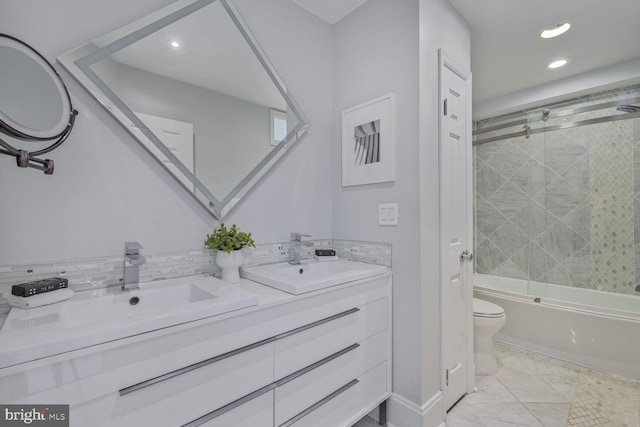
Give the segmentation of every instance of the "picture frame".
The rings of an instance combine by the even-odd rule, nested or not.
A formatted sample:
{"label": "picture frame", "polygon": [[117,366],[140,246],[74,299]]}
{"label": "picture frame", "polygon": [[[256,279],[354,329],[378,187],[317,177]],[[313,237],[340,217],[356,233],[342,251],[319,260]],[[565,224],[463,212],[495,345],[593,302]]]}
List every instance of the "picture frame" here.
{"label": "picture frame", "polygon": [[342,187],[395,181],[395,94],[391,93],[347,109],[342,112]]}

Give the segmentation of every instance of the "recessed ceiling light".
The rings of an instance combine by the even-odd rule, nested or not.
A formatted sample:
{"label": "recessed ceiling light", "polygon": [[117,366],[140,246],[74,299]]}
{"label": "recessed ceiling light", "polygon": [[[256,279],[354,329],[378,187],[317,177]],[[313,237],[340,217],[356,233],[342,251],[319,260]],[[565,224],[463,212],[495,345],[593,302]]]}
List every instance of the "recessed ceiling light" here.
{"label": "recessed ceiling light", "polygon": [[567,64],[567,60],[563,59],[559,59],[552,62],[547,67],[553,69],[561,67]]}
{"label": "recessed ceiling light", "polygon": [[173,41],[172,43],[171,41],[171,46],[175,48],[179,48],[180,46],[180,45],[177,41]]}
{"label": "recessed ceiling light", "polygon": [[571,27],[571,23],[568,21],[564,21],[557,24],[549,26],[544,28],[539,32],[539,36],[546,39],[549,38],[553,38],[558,36],[568,31]]}

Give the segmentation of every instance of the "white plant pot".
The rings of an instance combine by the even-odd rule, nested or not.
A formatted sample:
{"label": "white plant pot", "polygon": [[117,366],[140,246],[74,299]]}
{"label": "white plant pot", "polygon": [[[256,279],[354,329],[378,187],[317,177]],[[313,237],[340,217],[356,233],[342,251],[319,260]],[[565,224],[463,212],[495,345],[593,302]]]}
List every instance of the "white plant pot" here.
{"label": "white plant pot", "polygon": [[240,281],[239,268],[242,264],[245,256],[241,250],[236,250],[229,253],[219,250],[216,255],[216,263],[221,269],[221,279],[226,282],[231,283],[236,283]]}

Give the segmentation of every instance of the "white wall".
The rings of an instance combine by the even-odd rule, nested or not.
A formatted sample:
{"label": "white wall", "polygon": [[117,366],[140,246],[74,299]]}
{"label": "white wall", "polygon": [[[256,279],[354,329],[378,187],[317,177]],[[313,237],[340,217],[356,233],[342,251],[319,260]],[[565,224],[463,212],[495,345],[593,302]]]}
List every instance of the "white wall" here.
{"label": "white wall", "polygon": [[[124,240],[137,240],[144,244],[146,253],[202,248],[205,235],[217,222],[154,160],[67,74],[61,73],[70,90],[74,106],[80,113],[76,126],[67,142],[48,156],[56,161],[55,175],[48,176],[32,169],[18,169],[13,158],[0,155],[0,182],[6,183],[0,210],[0,265],[121,254]],[[224,220],[252,232],[258,243],[288,240],[290,232],[296,230],[322,237],[331,237],[331,144],[332,31],[330,26],[309,15],[287,0],[235,0],[236,6],[312,124],[309,134],[293,147],[276,166]],[[144,0],[136,1],[60,0],[52,3],[35,0],[5,0],[0,5],[0,31],[19,38],[32,45],[52,62],[61,54],[147,14],[171,2],[167,0]]]}
{"label": "white wall", "polygon": [[[439,223],[438,150],[438,49],[443,48],[468,68],[470,61],[470,36],[468,26],[447,0],[403,0],[397,1],[371,0],[334,26],[334,132],[333,217],[334,237],[339,238],[392,242],[393,246],[394,298],[394,332],[393,391],[419,407],[440,391]],[[343,188],[341,184],[341,110],[390,92],[396,93],[396,137],[397,175],[395,182]],[[379,227],[377,219],[377,204],[396,201],[399,205],[399,225],[395,227]]]}
{"label": "white wall", "polygon": [[[333,216],[334,238],[389,242],[393,244],[394,299],[393,314],[394,333],[393,388],[395,392],[416,403],[420,404],[420,374],[422,367],[420,359],[420,334],[419,321],[422,308],[420,304],[419,212],[418,111],[418,51],[418,0],[371,0],[334,26],[334,99],[333,106],[334,131]],[[352,187],[341,187],[341,111],[347,108],[391,92],[396,93],[396,162],[396,182]],[[399,204],[399,226],[383,227],[378,225],[378,203],[394,203]]]}

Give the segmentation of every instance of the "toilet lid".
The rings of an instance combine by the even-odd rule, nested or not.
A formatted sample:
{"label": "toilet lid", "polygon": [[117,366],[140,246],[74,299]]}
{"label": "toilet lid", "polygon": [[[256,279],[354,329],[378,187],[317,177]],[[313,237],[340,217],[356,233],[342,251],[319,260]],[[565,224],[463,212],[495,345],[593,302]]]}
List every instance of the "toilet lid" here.
{"label": "toilet lid", "polygon": [[487,301],[476,298],[473,298],[473,308],[474,316],[481,317],[500,317],[504,316],[504,309],[498,305]]}

